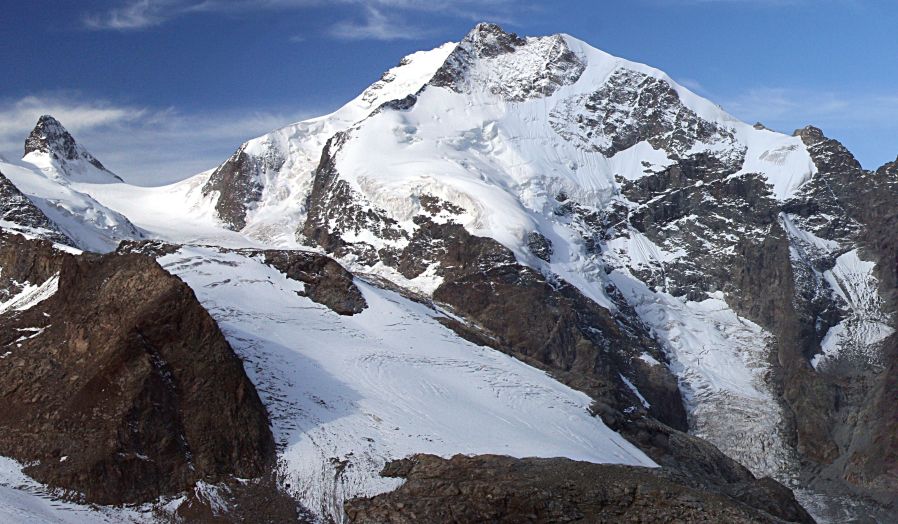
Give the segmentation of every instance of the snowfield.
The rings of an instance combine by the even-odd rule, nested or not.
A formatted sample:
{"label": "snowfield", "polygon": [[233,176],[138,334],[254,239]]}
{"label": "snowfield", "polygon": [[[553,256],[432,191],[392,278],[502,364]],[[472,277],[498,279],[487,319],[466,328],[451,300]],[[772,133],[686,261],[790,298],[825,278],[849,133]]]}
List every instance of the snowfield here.
{"label": "snowfield", "polygon": [[519,457],[565,457],[586,461],[656,467],[652,460],[588,412],[589,396],[564,386],[542,372],[494,350],[468,343],[437,322],[440,312],[363,282],[358,282],[369,306],[363,313],[346,318],[296,293],[303,286],[255,258],[214,248],[189,247],[159,260],[168,270],[185,280],[212,314],[239,355],[270,412],[280,450],[280,465],[293,494],[314,513],[341,521],[343,500],[395,489],[401,481],[378,476],[385,462],[420,452],[442,455],[494,453]]}
{"label": "snowfield", "polygon": [[[56,224],[61,232],[76,241],[78,248],[91,251],[104,252],[113,250],[121,240],[140,238],[142,234],[124,215],[103,205],[86,192],[77,190],[74,183],[54,168],[40,168],[49,162],[45,154],[31,153],[27,156],[28,162],[14,163],[0,162],[0,171],[46,215],[50,220]],[[88,188],[101,187],[105,184],[87,183]],[[95,177],[86,177],[95,182]]]}

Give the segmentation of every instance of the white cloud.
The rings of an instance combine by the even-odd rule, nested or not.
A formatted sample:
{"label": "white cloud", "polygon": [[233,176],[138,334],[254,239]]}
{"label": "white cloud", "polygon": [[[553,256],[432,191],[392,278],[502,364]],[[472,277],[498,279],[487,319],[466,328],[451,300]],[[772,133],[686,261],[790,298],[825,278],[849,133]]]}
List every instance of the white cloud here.
{"label": "white cloud", "polygon": [[340,21],[325,31],[325,35],[341,39],[359,40],[366,39],[388,40],[420,38],[429,32],[405,22],[405,15],[410,12],[433,13],[471,20],[512,21],[513,15],[536,5],[530,0],[363,0],[124,0],[122,4],[107,11],[84,15],[83,22],[87,28],[95,30],[133,31],[161,25],[168,21],[185,15],[205,13],[230,14],[249,11],[272,10],[292,10],[324,6],[339,6],[358,11],[357,15]]}
{"label": "white cloud", "polygon": [[827,90],[817,90],[802,88],[758,87],[752,88],[728,98],[721,98],[725,109],[736,116],[746,120],[759,120],[771,126],[788,124],[798,127],[810,124],[819,126],[860,127],[898,126],[898,97],[893,95],[873,92],[843,92]]}
{"label": "white cloud", "polygon": [[0,154],[10,159],[21,158],[25,138],[42,114],[52,114],[72,133],[76,140],[87,148],[109,168],[130,182],[147,185],[157,185],[172,182],[214,167],[223,161],[244,141],[313,115],[299,111],[234,111],[188,114],[171,109],[154,109],[115,105],[105,102],[79,100],[73,96],[55,95],[40,97],[33,96],[5,103],[0,100]]}
{"label": "white cloud", "polygon": [[344,20],[332,26],[329,33],[333,37],[345,40],[387,40],[415,39],[425,35],[424,31],[418,28],[405,25],[401,20],[394,18],[389,18],[376,8],[369,6],[366,10],[363,22]]}
{"label": "white cloud", "polygon": [[14,140],[24,144],[25,135],[35,124],[42,114],[51,114],[61,121],[70,123],[69,128],[71,132],[83,131],[99,127],[135,121],[144,116],[146,112],[142,109],[133,107],[115,106],[109,104],[92,102],[68,102],[56,97],[46,98],[30,96],[0,106],[0,146],[5,151],[10,151],[10,142]]}
{"label": "white cloud", "polygon": [[106,12],[89,14],[84,17],[84,23],[88,28],[96,30],[113,30],[124,31],[141,29],[161,24],[182,11],[183,5],[177,0],[133,0]]}

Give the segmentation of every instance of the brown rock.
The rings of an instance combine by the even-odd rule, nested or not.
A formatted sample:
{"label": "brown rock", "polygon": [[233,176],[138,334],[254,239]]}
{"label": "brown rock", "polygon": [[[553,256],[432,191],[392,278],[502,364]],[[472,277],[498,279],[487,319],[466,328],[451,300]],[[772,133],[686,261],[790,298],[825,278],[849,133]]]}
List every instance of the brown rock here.
{"label": "brown rock", "polygon": [[[477,523],[560,522],[680,522],[776,523],[787,522],[722,494],[696,489],[673,479],[661,471],[645,468],[577,462],[567,459],[520,459],[491,455],[469,457],[458,455],[449,460],[430,455],[419,455],[387,464],[382,475],[407,478],[406,482],[396,491],[366,499],[355,499],[346,503],[345,508],[350,522],[403,523],[434,522]],[[813,522],[806,514],[801,514],[795,522]]]}
{"label": "brown rock", "polygon": [[58,273],[58,292],[28,310],[0,315],[0,346],[6,354],[0,364],[0,453],[30,464],[25,472],[42,482],[82,494],[85,500],[105,504],[147,501],[186,489],[199,480],[214,482],[233,476],[259,477],[272,469],[275,450],[266,412],[252,383],[216,324],[186,284],[166,272],[151,258],[138,254],[74,255],[54,253],[47,243],[5,236],[0,243],[0,258],[5,276],[10,271],[38,285],[52,273]]}

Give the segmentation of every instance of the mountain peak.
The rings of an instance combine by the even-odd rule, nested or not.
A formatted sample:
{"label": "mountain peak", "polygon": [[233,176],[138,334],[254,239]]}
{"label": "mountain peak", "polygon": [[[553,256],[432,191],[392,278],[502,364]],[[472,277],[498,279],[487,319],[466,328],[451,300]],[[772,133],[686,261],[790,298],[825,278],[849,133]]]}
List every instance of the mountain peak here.
{"label": "mountain peak", "polygon": [[523,38],[514,33],[507,33],[499,25],[488,23],[479,23],[461,40],[430,81],[431,85],[447,88],[459,93],[467,93],[478,90],[498,95],[510,101],[522,101],[527,99],[549,96],[562,86],[573,84],[587,67],[570,49],[563,35],[528,38]]}
{"label": "mountain peak", "polygon": [[516,33],[507,33],[498,24],[481,22],[476,25],[463,39],[460,45],[467,48],[473,54],[478,57],[494,57],[506,53],[513,52],[515,48],[526,43],[525,39],[521,38]]}
{"label": "mountain peak", "polygon": [[[25,142],[24,155],[34,152],[40,152],[50,154],[62,160],[75,160],[81,157],[82,150],[68,131],[57,119],[50,115],[42,115],[28,137]],[[91,157],[91,163],[100,169],[105,169],[100,162]]]}
{"label": "mountain peak", "polygon": [[820,128],[810,125],[797,130],[792,134],[794,136],[802,138],[803,142],[810,145],[821,141],[827,138],[824,133]]}
{"label": "mountain peak", "polygon": [[34,153],[42,153],[47,155],[56,162],[65,174],[70,174],[69,163],[83,161],[115,178],[118,182],[122,179],[112,173],[98,160],[82,146],[76,142],[73,136],[57,119],[50,115],[41,115],[38,120],[36,125],[25,141],[24,156]]}

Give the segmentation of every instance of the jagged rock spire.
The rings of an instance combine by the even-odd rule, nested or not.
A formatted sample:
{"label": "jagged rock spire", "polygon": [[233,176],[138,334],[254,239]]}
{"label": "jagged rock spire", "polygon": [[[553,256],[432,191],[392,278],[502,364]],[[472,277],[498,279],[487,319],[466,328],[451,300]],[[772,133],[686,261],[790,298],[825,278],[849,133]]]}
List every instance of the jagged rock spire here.
{"label": "jagged rock spire", "polygon": [[86,160],[99,169],[106,169],[101,163],[76,142],[74,138],[57,119],[49,115],[43,115],[39,119],[35,127],[25,141],[24,155],[37,151],[50,154],[59,160],[73,160],[82,159]]}
{"label": "jagged rock spire", "polygon": [[76,142],[74,138],[58,120],[50,115],[43,115],[38,120],[37,124],[25,141],[24,156],[37,152],[46,154],[61,164],[65,172],[65,166],[70,162],[82,160],[99,170],[104,171],[119,181],[122,179],[109,171],[104,165],[82,146]]}

